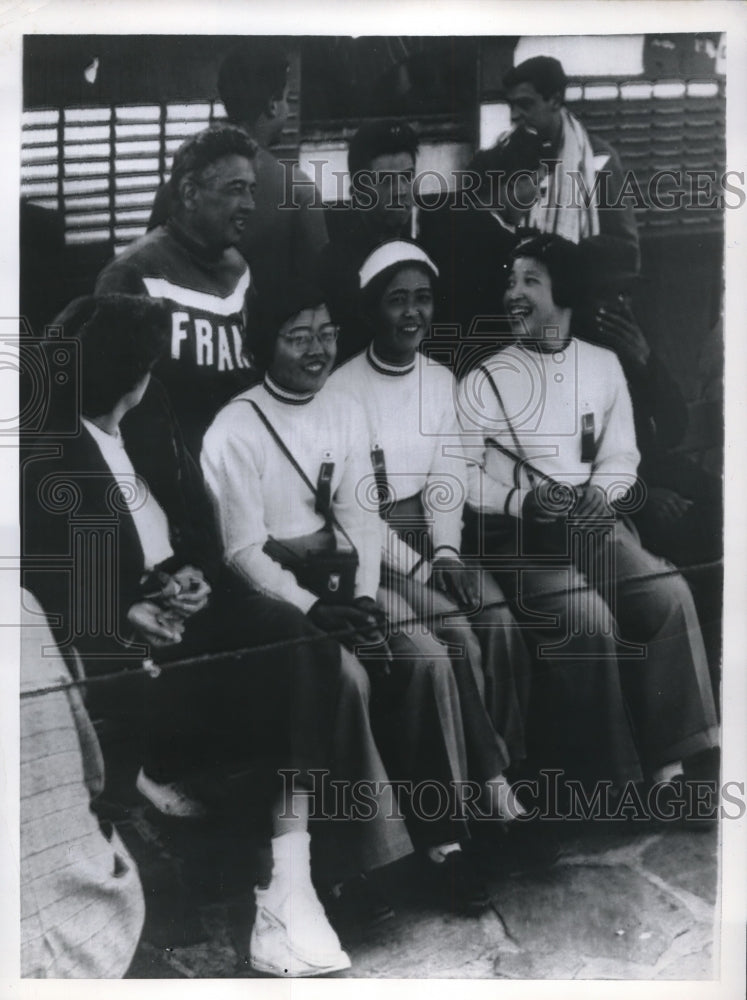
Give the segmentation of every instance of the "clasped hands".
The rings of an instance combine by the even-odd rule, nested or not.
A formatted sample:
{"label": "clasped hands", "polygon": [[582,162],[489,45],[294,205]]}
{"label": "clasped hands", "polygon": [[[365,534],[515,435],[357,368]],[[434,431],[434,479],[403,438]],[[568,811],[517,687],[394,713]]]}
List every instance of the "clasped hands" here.
{"label": "clasped hands", "polygon": [[591,520],[613,517],[614,511],[608,502],[605,491],[598,485],[589,483],[573,487],[561,484],[542,481],[525,496],[522,507],[522,518],[541,525],[553,525],[570,515],[576,518],[585,518]]}
{"label": "clasped hands", "polygon": [[181,642],[186,620],[206,607],[211,589],[200,569],[187,565],[172,574],[163,574],[161,590],[145,599],[137,602],[130,607],[127,614],[128,620],[138,638],[158,648]]}

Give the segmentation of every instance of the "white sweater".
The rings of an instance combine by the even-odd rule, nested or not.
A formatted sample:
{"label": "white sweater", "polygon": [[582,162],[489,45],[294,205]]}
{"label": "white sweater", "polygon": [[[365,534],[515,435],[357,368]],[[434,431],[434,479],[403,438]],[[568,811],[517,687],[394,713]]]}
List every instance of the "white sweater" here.
{"label": "white sweater", "polygon": [[[572,486],[589,483],[600,486],[612,500],[634,485],[640,456],[636,446],[632,407],[625,377],[614,352],[572,338],[562,350],[552,353],[535,352],[517,344],[495,354],[484,363],[496,382],[524,458],[553,479]],[[517,448],[505,416],[484,372],[476,367],[459,385],[459,414],[470,464],[468,502],[476,510],[520,516],[522,501],[531,485],[525,469],[517,478],[514,461],[486,444],[489,437],[515,453]],[[582,417],[593,414],[594,454],[591,460],[582,460]]]}
{"label": "white sweater", "polygon": [[[463,506],[466,496],[467,473],[456,410],[456,382],[447,368],[418,353],[408,368],[397,368],[380,361],[370,347],[340,367],[330,378],[330,383],[346,389],[360,401],[367,417],[369,449],[383,449],[388,484],[395,500],[403,500],[422,493],[435,553],[440,549],[460,551]],[[387,527],[385,531],[384,561],[406,574],[421,557]]]}
{"label": "white sweater", "polygon": [[236,395],[218,414],[204,437],[201,460],[206,483],[217,513],[227,563],[241,573],[253,587],[273,597],[292,603],[306,613],[318,598],[297,584],[295,577],[262,551],[268,536],[289,540],[324,528],[324,518],[315,511],[315,497],[277,445],[247,399],[255,401],[315,486],[322,462],[334,462],[331,486],[334,512],[360,554],[355,596],[376,597],[380,570],[381,525],[375,509],[358,502],[356,491],[371,473],[368,455],[362,444],[367,438],[364,415],[354,398],[329,384],[306,403],[281,402],[263,384]]}

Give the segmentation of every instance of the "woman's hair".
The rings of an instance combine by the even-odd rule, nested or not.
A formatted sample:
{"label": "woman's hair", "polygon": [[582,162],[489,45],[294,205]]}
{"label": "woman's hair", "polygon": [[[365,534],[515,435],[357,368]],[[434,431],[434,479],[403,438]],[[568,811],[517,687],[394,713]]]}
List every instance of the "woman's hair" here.
{"label": "woman's hair", "polygon": [[266,287],[248,302],[246,345],[253,367],[263,376],[272,363],[277,337],[281,328],[287,321],[306,309],[313,309],[325,304],[324,295],[319,286],[312,278],[303,279],[296,278],[282,284],[278,281],[271,287]]}
{"label": "woman's hair", "polygon": [[65,338],[74,338],[79,340],[81,413],[86,416],[95,417],[110,413],[121,399],[134,388],[153,367],[168,346],[171,327],[170,310],[162,300],[123,294],[83,296],[70,303],[54,321],[54,325],[62,327]]}
{"label": "woman's hair", "polygon": [[541,262],[547,269],[550,277],[552,294],[555,304],[562,308],[576,308],[580,302],[582,294],[582,282],[580,252],[578,246],[570,241],[556,235],[533,232],[521,238],[511,253],[511,262],[520,258],[530,258]]}

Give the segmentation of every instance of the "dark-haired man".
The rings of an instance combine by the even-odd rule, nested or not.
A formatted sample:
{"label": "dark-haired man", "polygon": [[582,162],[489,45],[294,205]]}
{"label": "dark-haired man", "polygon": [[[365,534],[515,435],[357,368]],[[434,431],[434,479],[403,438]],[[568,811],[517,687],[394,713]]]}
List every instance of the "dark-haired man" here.
{"label": "dark-haired man", "polygon": [[169,354],[158,362],[156,373],[167,389],[188,445],[197,458],[202,435],[218,409],[235,393],[247,387],[253,377],[244,350],[246,301],[251,282],[249,268],[236,247],[246,230],[254,208],[256,144],[242,130],[230,125],[215,125],[189,138],[175,154],[170,184],[174,208],[168,221],[130,245],[101,272],[96,285],[96,294],[120,292],[166,299],[171,313],[171,337]]}
{"label": "dark-haired man", "polygon": [[[290,161],[280,161],[269,151],[279,141],[288,118],[288,54],[282,43],[262,36],[243,40],[229,51],[219,69],[217,88],[230,122],[243,129],[258,144],[254,164],[257,182],[254,212],[237,245],[249,265],[253,282],[259,290],[271,284],[280,275],[304,274],[327,240],[325,217],[321,197],[312,180]],[[169,187],[165,185],[157,192],[148,228],[165,223],[171,210]]]}
{"label": "dark-haired man", "polygon": [[[634,247],[638,267],[639,242],[633,209],[630,200],[619,203],[624,181],[623,169],[617,153],[603,140],[593,133],[589,133],[565,105],[566,75],[559,60],[546,56],[537,56],[524,61],[506,74],[503,81],[514,130],[498,143],[530,158],[539,156],[548,166],[546,185],[530,213],[529,224],[543,232],[553,233],[576,243],[601,233],[620,240]],[[490,168],[490,151],[482,155],[482,166]],[[596,185],[600,186],[598,196],[592,197]]]}

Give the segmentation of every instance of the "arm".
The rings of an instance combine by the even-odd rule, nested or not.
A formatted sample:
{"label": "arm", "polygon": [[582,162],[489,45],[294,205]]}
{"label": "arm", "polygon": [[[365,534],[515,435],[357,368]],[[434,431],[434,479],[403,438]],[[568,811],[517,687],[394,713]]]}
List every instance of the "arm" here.
{"label": "arm", "polygon": [[522,499],[521,492],[516,489],[516,464],[485,442],[496,431],[497,405],[489,388],[481,384],[484,378],[484,374],[474,369],[460,382],[457,395],[458,403],[458,418],[467,461],[467,492],[471,507],[488,513],[507,514],[517,517],[521,514]]}
{"label": "arm", "polygon": [[602,162],[596,173],[602,178],[602,195],[599,206],[599,219],[600,233],[620,241],[635,251],[635,270],[640,269],[640,248],[635,214],[630,198],[622,198],[625,173],[617,152],[605,142],[597,138],[594,134],[589,132],[595,158]]}
{"label": "arm", "polygon": [[610,385],[601,435],[597,443],[597,451],[589,484],[600,487],[610,501],[618,497],[621,487],[632,488],[637,478],[637,469],[640,457],[636,444],[632,405],[624,375],[617,357],[609,351],[606,361],[609,366],[607,375]]}
{"label": "arm", "polygon": [[123,264],[115,258],[101,271],[97,279],[95,287],[95,294],[120,293],[146,296],[148,292],[140,274],[133,269]]}
{"label": "arm", "polygon": [[350,536],[358,552],[359,564],[356,586],[356,597],[364,596],[375,599],[379,584],[381,555],[384,529],[377,511],[366,505],[358,494],[360,484],[369,482],[373,474],[367,447],[369,437],[363,412],[351,397],[347,397],[348,446],[342,478],[334,497],[334,510],[335,514]]}
{"label": "arm", "polygon": [[293,265],[298,273],[307,273],[314,264],[322,250],[328,244],[328,237],[323,204],[321,194],[315,187],[312,191],[310,178],[302,173],[305,183],[295,187],[294,196],[299,201],[299,207],[294,216],[295,232],[293,252],[294,256]]}
{"label": "arm", "polygon": [[228,412],[224,410],[209,429],[203,443],[201,462],[207,488],[213,502],[221,535],[226,563],[233,568],[254,588],[272,597],[289,602],[307,613],[317,600],[316,595],[300,587],[291,572],[286,570],[262,551],[268,536],[264,516],[264,500],[262,495],[263,461],[261,446],[264,432],[248,406],[244,406],[241,413],[244,423],[241,434],[237,432],[237,425],[230,421]]}

